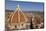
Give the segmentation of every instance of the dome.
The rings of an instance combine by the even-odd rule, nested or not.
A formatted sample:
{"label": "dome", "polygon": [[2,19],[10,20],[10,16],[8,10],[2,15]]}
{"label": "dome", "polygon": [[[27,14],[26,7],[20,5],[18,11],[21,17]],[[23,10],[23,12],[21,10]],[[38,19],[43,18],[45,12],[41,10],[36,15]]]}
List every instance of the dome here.
{"label": "dome", "polygon": [[11,22],[9,23],[19,23],[26,22],[27,21],[27,17],[26,16],[19,7],[19,5],[17,5],[17,7],[15,11],[13,12],[9,21]]}

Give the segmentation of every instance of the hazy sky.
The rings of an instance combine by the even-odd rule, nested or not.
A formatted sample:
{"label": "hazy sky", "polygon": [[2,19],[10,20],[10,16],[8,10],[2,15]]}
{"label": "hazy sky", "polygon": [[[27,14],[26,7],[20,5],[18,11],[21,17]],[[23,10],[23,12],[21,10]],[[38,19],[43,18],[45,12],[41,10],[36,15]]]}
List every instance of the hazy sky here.
{"label": "hazy sky", "polygon": [[19,4],[21,9],[24,11],[43,11],[44,5],[43,3],[37,2],[29,2],[17,1],[10,1],[6,0],[5,3],[6,8],[5,6],[5,8],[9,10],[11,9],[12,10],[16,10],[16,6]]}

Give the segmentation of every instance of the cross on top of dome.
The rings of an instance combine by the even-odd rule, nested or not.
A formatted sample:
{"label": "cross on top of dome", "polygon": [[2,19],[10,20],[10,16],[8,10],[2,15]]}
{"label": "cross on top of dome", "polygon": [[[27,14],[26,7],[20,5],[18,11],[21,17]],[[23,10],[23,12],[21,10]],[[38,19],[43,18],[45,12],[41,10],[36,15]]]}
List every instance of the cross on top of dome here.
{"label": "cross on top of dome", "polygon": [[16,10],[20,10],[19,3],[16,8]]}
{"label": "cross on top of dome", "polygon": [[17,5],[18,7],[19,9],[19,4]]}

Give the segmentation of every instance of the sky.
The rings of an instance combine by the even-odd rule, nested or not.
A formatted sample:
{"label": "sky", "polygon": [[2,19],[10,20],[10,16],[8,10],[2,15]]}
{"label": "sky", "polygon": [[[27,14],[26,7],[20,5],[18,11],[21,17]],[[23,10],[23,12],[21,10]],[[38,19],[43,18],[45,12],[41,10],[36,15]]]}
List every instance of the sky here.
{"label": "sky", "polygon": [[21,10],[24,11],[43,11],[44,5],[44,3],[42,2],[31,2],[19,1],[10,1],[6,0],[5,3],[5,9],[8,10],[6,9],[11,10],[16,10],[16,6],[19,4]]}

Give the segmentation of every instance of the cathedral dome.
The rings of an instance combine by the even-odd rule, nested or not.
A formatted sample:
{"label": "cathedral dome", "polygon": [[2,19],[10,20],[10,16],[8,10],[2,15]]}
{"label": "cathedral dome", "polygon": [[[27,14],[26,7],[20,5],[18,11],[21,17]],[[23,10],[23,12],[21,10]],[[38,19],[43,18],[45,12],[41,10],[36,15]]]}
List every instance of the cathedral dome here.
{"label": "cathedral dome", "polygon": [[11,23],[20,23],[27,22],[27,20],[28,20],[26,16],[19,7],[19,6],[18,4],[16,9],[12,14],[10,20]]}
{"label": "cathedral dome", "polygon": [[9,21],[8,25],[10,28],[11,29],[27,29],[27,25],[28,26],[31,24],[26,22],[28,22],[28,18],[26,16],[22,11],[19,6],[18,4],[17,7],[15,11],[14,11],[9,19]]}

